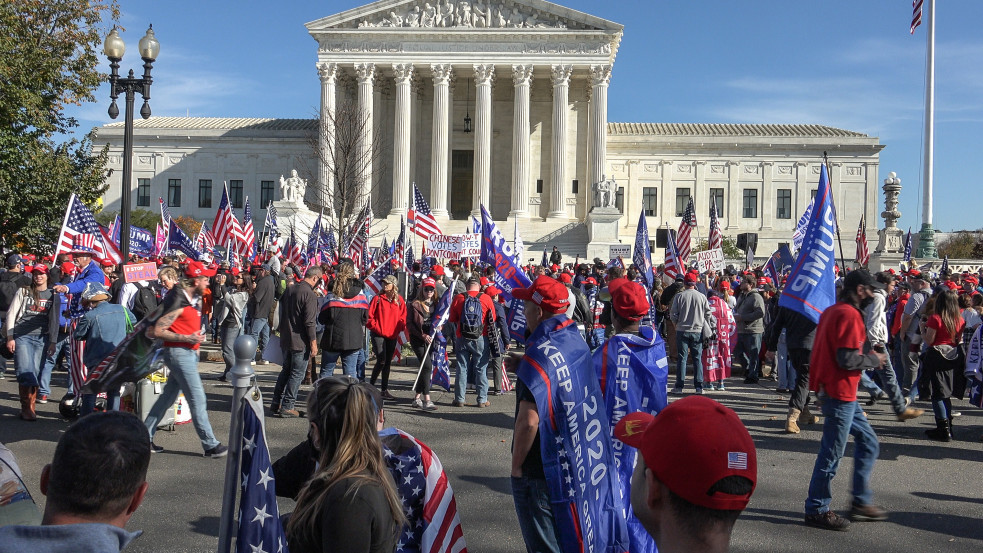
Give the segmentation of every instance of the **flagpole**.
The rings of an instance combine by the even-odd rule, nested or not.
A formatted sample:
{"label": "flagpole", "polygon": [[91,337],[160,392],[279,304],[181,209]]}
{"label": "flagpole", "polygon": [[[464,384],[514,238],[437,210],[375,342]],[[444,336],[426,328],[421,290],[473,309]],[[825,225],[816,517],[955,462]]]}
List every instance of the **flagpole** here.
{"label": "flagpole", "polygon": [[919,244],[915,257],[930,258],[937,258],[937,252],[934,239],[933,220],[934,154],[934,107],[935,85],[935,58],[934,54],[935,34],[935,0],[925,0],[925,7],[927,42],[926,84],[925,103],[925,122],[923,180],[922,227],[919,234]]}
{"label": "flagpole", "polygon": [[[426,348],[417,374],[414,380],[414,388],[422,373],[423,366],[426,364],[426,360],[432,348],[433,341],[438,331],[436,328],[432,332],[431,339]],[[457,277],[452,280],[451,286],[443,293],[453,293],[454,288],[456,287]],[[435,309],[439,302],[439,300],[435,305]]]}
{"label": "flagpole", "polygon": [[823,151],[823,160],[828,182],[828,188],[830,196],[830,203],[833,213],[833,219],[835,224],[837,237],[840,253],[840,264],[841,274],[845,275],[845,261],[840,230],[840,226],[837,215],[832,187],[832,182],[829,169],[829,165],[827,152]]}

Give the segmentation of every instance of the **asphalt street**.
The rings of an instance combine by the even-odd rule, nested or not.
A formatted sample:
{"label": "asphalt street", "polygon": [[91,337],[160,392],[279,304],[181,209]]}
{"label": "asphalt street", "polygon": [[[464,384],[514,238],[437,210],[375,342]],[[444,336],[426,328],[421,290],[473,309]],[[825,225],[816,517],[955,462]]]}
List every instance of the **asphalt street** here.
{"label": "asphalt street", "polygon": [[[775,393],[773,381],[749,386],[732,377],[725,392],[715,392],[711,396],[737,411],[753,436],[758,452],[758,485],[749,506],[736,525],[732,542],[732,551],[782,551],[787,552],[844,551],[977,552],[983,550],[983,417],[983,413],[961,401],[954,401],[963,415],[955,420],[958,441],[946,444],[927,441],[922,432],[934,425],[929,404],[927,414],[906,423],[896,422],[887,403],[866,408],[881,443],[880,457],[874,469],[875,501],[891,512],[887,522],[854,524],[847,532],[831,532],[803,526],[802,509],[820,437],[820,426],[806,427],[800,435],[785,435],[782,426],[788,398]],[[411,408],[410,384],[416,368],[397,367],[390,386],[399,399],[386,407],[387,422],[423,440],[438,454],[451,479],[470,552],[523,552],[523,548],[509,490],[509,455],[515,395],[491,396],[491,408],[478,409],[474,395],[467,395],[471,406],[451,408],[452,394],[438,390],[433,396],[440,410],[428,414]],[[135,514],[128,527],[144,531],[127,552],[208,552],[216,550],[225,461],[202,458],[202,450],[192,425],[186,424],[172,432],[160,431],[155,441],[167,451],[153,456],[148,477],[150,488],[143,506]],[[0,383],[0,440],[14,451],[36,501],[44,505],[38,486],[41,469],[51,459],[57,441],[69,424],[59,416],[56,401],[39,406],[39,422],[27,423],[17,419],[17,383],[8,372],[8,378]],[[214,380],[221,370],[217,363],[201,363],[212,425],[223,443],[228,443],[231,386]],[[306,437],[307,424],[303,420],[267,418],[267,430],[272,458],[277,458]],[[848,506],[853,452],[852,441],[834,484],[834,508],[844,511]],[[279,366],[257,366],[257,377],[268,404]],[[62,395],[66,374],[55,374],[55,397]],[[291,500],[280,500],[281,514],[292,510]],[[306,397],[311,387],[303,386],[300,398]]]}

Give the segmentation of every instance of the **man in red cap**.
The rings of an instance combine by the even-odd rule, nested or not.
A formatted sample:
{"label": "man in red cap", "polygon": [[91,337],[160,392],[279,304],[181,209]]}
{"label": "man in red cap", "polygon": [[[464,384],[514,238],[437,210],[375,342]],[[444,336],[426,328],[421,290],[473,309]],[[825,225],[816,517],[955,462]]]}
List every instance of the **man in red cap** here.
{"label": "man in red cap", "polygon": [[675,325],[675,337],[678,355],[675,385],[671,393],[675,395],[681,394],[684,389],[688,356],[692,354],[694,370],[695,394],[703,394],[703,373],[702,354],[704,335],[711,336],[715,333],[716,323],[707,299],[706,295],[695,289],[700,275],[691,272],[686,274],[684,278],[685,289],[674,296],[670,313],[670,319]]}
{"label": "man in red cap", "polygon": [[163,301],[162,314],[148,333],[163,341],[163,360],[171,371],[160,396],[151,409],[145,422],[151,438],[151,448],[153,452],[162,452],[164,448],[154,444],[153,439],[158,423],[166,410],[174,404],[179,392],[183,392],[188,404],[193,424],[201,442],[206,457],[216,458],[225,456],[229,450],[214,436],[207,412],[207,400],[198,370],[199,348],[205,336],[202,330],[201,307],[202,296],[209,284],[209,280],[215,273],[215,269],[207,269],[200,261],[190,261],[184,271],[185,279],[170,290]]}
{"label": "man in red cap", "polygon": [[757,475],[756,450],[750,434],[734,411],[709,398],[690,396],[673,403],[656,416],[641,412],[632,413],[621,420],[615,430],[615,437],[640,452],[632,477],[630,500],[634,513],[651,536],[662,553],[689,552],[714,553],[728,551],[733,526],[749,502],[756,485]]}
{"label": "man in red cap", "polygon": [[[571,320],[564,315],[569,303],[569,295],[565,285],[543,274],[527,288],[513,289],[512,295],[523,302],[528,334],[524,356],[518,361],[516,391],[517,401],[512,449],[511,480],[513,500],[527,551],[558,553],[562,550],[628,551],[628,537],[615,475],[608,467],[614,466],[610,440],[603,437],[609,430],[589,349]],[[591,533],[577,531],[585,526],[585,521],[594,527]],[[595,429],[592,434],[586,434],[589,425]],[[593,455],[583,454],[585,449],[593,451]],[[576,544],[580,533],[584,543]]]}

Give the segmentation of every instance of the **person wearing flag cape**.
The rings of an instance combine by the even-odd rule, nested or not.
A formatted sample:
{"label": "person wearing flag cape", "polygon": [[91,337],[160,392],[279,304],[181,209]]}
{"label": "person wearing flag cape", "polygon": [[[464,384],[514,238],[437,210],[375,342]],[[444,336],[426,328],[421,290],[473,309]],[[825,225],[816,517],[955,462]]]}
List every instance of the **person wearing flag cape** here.
{"label": "person wearing flag cape", "polygon": [[573,322],[564,313],[569,305],[569,295],[565,285],[552,278],[540,275],[529,287],[512,289],[513,297],[523,302],[528,334],[524,356],[518,362],[517,404],[512,448],[511,481],[513,499],[523,538],[528,552],[570,553],[588,551],[628,551],[630,543],[611,442],[608,419],[588,348]]}
{"label": "person wearing flag cape", "polygon": [[[616,333],[593,353],[593,364],[603,397],[605,409],[610,425],[606,432],[613,437],[616,424],[626,415],[640,411],[652,415],[658,414],[667,404],[668,363],[664,341],[651,325],[640,325],[640,320],[649,313],[650,304],[644,287],[638,283],[620,279],[621,285],[611,289],[612,321]],[[620,485],[619,491],[624,502],[626,520],[631,542],[631,553],[653,553],[657,551],[654,541],[635,515],[629,501],[631,476],[636,462],[637,450],[625,447],[621,441],[611,440],[612,449]]]}

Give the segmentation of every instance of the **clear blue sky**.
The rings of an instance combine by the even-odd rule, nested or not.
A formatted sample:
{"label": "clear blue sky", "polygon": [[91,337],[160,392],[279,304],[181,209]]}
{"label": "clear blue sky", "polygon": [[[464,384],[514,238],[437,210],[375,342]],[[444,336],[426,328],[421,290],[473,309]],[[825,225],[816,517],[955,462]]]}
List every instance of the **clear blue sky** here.
{"label": "clear blue sky", "polygon": [[[880,179],[895,170],[902,179],[901,227],[920,228],[926,25],[910,36],[911,0],[737,1],[730,0],[612,1],[566,0],[563,5],[625,25],[609,94],[609,121],[793,123],[824,124],[877,136],[886,147],[881,154]],[[155,68],[151,105],[156,116],[315,117],[320,87],[315,71],[316,45],[303,24],[367,3],[358,0],[312,1],[307,0],[214,2],[120,0],[128,53],[121,68],[141,70],[136,45],[150,21],[162,46]],[[944,231],[983,228],[974,205],[979,187],[973,161],[983,148],[983,39],[978,32],[983,16],[983,3],[978,0],[944,0],[936,13],[936,62],[935,227]],[[108,85],[97,92],[97,101],[73,110],[85,130],[108,122]]]}

